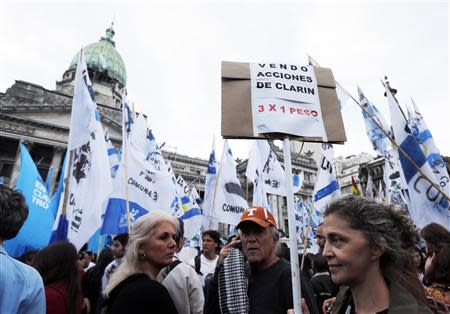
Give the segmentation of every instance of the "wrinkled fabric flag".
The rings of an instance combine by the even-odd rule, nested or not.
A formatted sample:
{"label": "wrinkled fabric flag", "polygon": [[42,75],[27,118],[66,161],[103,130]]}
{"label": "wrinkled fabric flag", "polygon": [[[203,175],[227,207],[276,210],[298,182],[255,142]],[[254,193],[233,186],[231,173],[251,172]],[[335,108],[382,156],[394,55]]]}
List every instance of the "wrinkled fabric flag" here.
{"label": "wrinkled fabric flag", "polygon": [[[358,86],[358,92],[361,105],[367,112],[361,111],[365,122],[367,135],[376,153],[385,157],[384,178],[385,185],[387,188],[387,194],[388,202],[391,203],[397,204],[408,211],[408,205],[409,201],[408,194],[408,187],[404,178],[403,171],[399,163],[398,152],[392,145],[385,133],[392,137],[392,133],[382,114],[378,110],[375,105],[370,102],[363,93],[361,89]],[[380,125],[384,132],[379,127]]]}
{"label": "wrinkled fabric flag", "polygon": [[218,163],[216,159],[215,152],[215,140],[213,139],[212,149],[209,158],[207,171],[205,181],[205,186],[204,201],[202,206],[203,216],[202,229],[205,230],[212,229],[217,230],[218,223],[213,218],[213,211],[212,209],[216,183],[217,177]]}
{"label": "wrinkled fabric flag", "polygon": [[277,195],[286,196],[285,175],[284,169],[281,166],[275,154],[272,150],[267,140],[255,140],[252,145],[249,156],[246,172],[246,176],[253,184],[257,180],[261,180],[261,182],[264,186],[263,190],[267,193]]}
{"label": "wrinkled fabric flag", "polygon": [[104,138],[104,134],[96,104],[84,57],[84,51],[80,51],[76,74],[68,146],[71,156],[67,188],[67,199],[60,203],[60,207],[66,208],[65,218],[62,209],[55,225],[60,224],[61,219],[67,218],[67,239],[74,244],[78,251],[85,244],[101,225],[102,205],[111,191],[112,185],[108,156]]}
{"label": "wrinkled fabric flag", "polygon": [[314,198],[315,207],[319,212],[323,213],[327,205],[335,198],[340,196],[341,194],[338,182],[336,178],[335,172],[332,166],[332,162],[334,158],[334,154],[332,145],[323,143],[322,146],[322,156],[320,160],[318,173],[317,176],[317,181],[315,185],[313,194]]}
{"label": "wrinkled fabric flag", "polygon": [[182,216],[178,218],[184,221],[184,237],[189,240],[193,238],[196,234],[200,232],[201,227],[202,223],[202,217],[200,209],[191,193],[189,188],[183,178],[179,175],[176,181],[177,183],[177,194],[181,200]]}
{"label": "wrinkled fabric flag", "polygon": [[[128,218],[131,224],[138,218],[152,210],[161,210],[173,215],[172,203],[176,196],[176,187],[155,138],[149,128],[144,115],[133,115],[126,99],[123,103],[123,143],[124,151],[117,174],[114,180],[114,189],[109,198],[102,228],[101,234],[116,234],[128,231]],[[127,194],[128,200],[129,213],[127,213]]]}
{"label": "wrinkled fabric flag", "polygon": [[428,163],[432,169],[438,183],[442,190],[448,195],[450,195],[450,179],[443,159],[438,148],[435,143],[431,133],[424,119],[414,101],[411,99],[414,110],[410,113],[411,115],[410,124],[412,133],[417,142],[421,146]]}
{"label": "wrinkled fabric flag", "polygon": [[244,210],[249,207],[245,198],[244,192],[238,179],[236,173],[236,165],[230,148],[226,139],[220,165],[219,175],[217,179],[217,185],[215,197],[213,201],[213,220],[233,225],[237,225]]}
{"label": "wrinkled fabric flag", "polygon": [[119,166],[120,161],[118,152],[112,143],[110,139],[109,135],[106,131],[105,134],[105,140],[107,149],[107,153],[108,153],[111,170],[111,177],[113,178],[116,176]]}
{"label": "wrinkled fabric flag", "polygon": [[[428,182],[412,163],[400,152],[399,157],[404,176],[409,188],[410,205],[409,210],[411,217],[416,225],[421,228],[428,224],[433,222],[438,223],[450,230],[449,203],[447,199],[429,182]],[[438,184],[431,168],[422,150],[416,141],[407,123],[400,110],[397,102],[387,88],[388,103],[390,111],[393,130],[396,141],[403,150],[414,162],[428,178]]]}
{"label": "wrinkled fabric flag", "polygon": [[4,242],[4,246],[9,255],[15,257],[19,257],[28,251],[44,248],[48,244],[51,234],[52,227],[54,220],[54,216],[50,208],[50,200],[44,183],[29,153],[24,145],[20,142],[20,165],[19,176],[17,180],[15,188],[23,193],[29,210],[28,216],[18,234],[15,238]]}

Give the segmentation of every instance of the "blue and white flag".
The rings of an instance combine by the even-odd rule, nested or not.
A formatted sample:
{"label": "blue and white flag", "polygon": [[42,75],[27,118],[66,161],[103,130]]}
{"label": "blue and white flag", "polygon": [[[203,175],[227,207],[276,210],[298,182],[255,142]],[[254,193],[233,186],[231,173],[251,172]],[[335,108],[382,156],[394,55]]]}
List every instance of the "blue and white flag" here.
{"label": "blue and white flag", "polygon": [[313,194],[314,198],[315,207],[319,212],[323,213],[327,205],[335,198],[340,196],[341,194],[338,182],[336,178],[335,171],[332,166],[332,162],[334,158],[333,146],[331,144],[327,144],[323,143],[322,146],[322,156],[320,160],[316,183]]}
{"label": "blue and white flag", "polygon": [[[172,204],[176,196],[176,187],[160,150],[151,131],[148,127],[146,119],[142,114],[134,115],[131,110],[127,101],[123,101],[123,154],[117,174],[114,180],[114,189],[109,198],[102,228],[101,234],[114,234],[128,232],[128,222],[132,223],[139,217],[153,210],[162,210],[174,215]],[[127,199],[129,212],[127,212]]]}
{"label": "blue and white flag", "polygon": [[193,185],[191,189],[191,194],[194,198],[200,209],[202,209],[203,200],[200,196],[197,190],[194,185]]}
{"label": "blue and white flag", "polygon": [[249,207],[245,198],[244,192],[237,177],[236,170],[236,165],[230,148],[227,140],[225,140],[224,147],[220,164],[220,168],[216,183],[217,186],[214,200],[213,201],[213,220],[233,225],[237,225],[244,210]]}
{"label": "blue and white flag", "polygon": [[414,101],[411,99],[414,110],[411,114],[410,124],[412,133],[417,142],[421,147],[428,162],[436,178],[436,180],[443,191],[448,195],[450,195],[450,181],[446,166],[438,148],[435,143],[431,133],[424,119]]}
{"label": "blue and white flag", "polygon": [[177,186],[177,194],[181,200],[182,216],[178,218],[184,221],[184,237],[190,241],[195,235],[199,233],[202,225],[202,218],[201,211],[189,187],[181,176],[180,174],[176,180]]}
{"label": "blue and white flag", "polygon": [[105,132],[105,140],[111,168],[111,175],[113,179],[116,176],[119,166],[120,161],[118,152],[112,143],[109,136],[108,132]]}
{"label": "blue and white flag", "polygon": [[403,171],[399,163],[398,152],[392,145],[385,133],[392,137],[392,132],[390,129],[383,116],[376,106],[369,101],[363,93],[361,89],[358,86],[358,92],[361,106],[367,111],[362,111],[363,117],[365,122],[367,135],[374,149],[377,154],[385,157],[384,180],[387,192],[387,202],[397,204],[407,211],[409,202],[408,195],[408,187],[402,173]]}
{"label": "blue and white flag", "polygon": [[[428,224],[433,222],[438,223],[450,230],[449,201],[428,181],[424,177],[410,161],[401,153],[399,155],[401,165],[405,179],[409,187],[409,193],[410,201],[409,212],[416,225],[421,228]],[[404,117],[401,112],[398,103],[387,88],[387,93],[392,125],[395,139],[398,144],[403,150],[414,162],[428,178],[438,185],[433,172],[422,150],[413,135]]]}
{"label": "blue and white flag", "polygon": [[[384,156],[386,151],[390,148],[391,145],[389,140],[384,133],[387,133],[390,137],[391,132],[381,113],[378,111],[377,107],[368,100],[365,96],[360,88],[358,86],[358,92],[359,96],[360,104],[366,111],[362,111],[363,118],[365,123],[367,135],[371,143],[373,148],[379,155]],[[383,130],[375,123],[376,120]]]}
{"label": "blue and white flag", "polygon": [[286,196],[285,175],[284,169],[281,166],[275,154],[272,150],[267,140],[255,140],[250,151],[246,172],[246,176],[248,180],[254,183],[256,180],[260,180],[264,186],[263,190],[267,193],[277,195]]}
{"label": "blue and white flag", "polygon": [[101,225],[102,205],[112,190],[112,182],[108,156],[104,138],[104,134],[96,104],[92,87],[89,77],[83,51],[80,51],[76,72],[69,136],[68,149],[70,153],[70,166],[68,170],[67,182],[64,187],[68,191],[62,193],[68,197],[60,203],[57,218],[54,227],[60,225],[66,218],[68,223],[67,234],[67,239],[74,244],[78,251],[86,243]]}
{"label": "blue and white flag", "polygon": [[20,142],[20,170],[18,179],[15,188],[23,193],[29,209],[28,217],[16,237],[10,240],[5,241],[4,246],[10,256],[18,257],[28,251],[42,248],[48,245],[54,220],[54,216],[50,208],[50,200],[44,183],[29,153],[24,145]]}
{"label": "blue and white flag", "polygon": [[216,186],[217,175],[218,163],[216,159],[215,152],[215,139],[213,139],[212,149],[209,158],[205,181],[205,186],[204,201],[202,207],[203,216],[202,229],[205,230],[212,229],[217,230],[217,221],[213,220],[213,212],[212,210],[215,186]]}

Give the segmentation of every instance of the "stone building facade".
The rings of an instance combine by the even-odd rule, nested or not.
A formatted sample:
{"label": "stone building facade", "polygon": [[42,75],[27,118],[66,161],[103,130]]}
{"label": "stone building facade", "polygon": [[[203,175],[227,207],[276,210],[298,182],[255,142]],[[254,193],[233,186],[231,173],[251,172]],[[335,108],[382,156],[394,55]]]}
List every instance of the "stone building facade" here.
{"label": "stone building facade", "polygon": [[[18,80],[4,92],[0,92],[0,176],[5,183],[13,185],[17,178],[20,164],[19,151],[19,144],[21,140],[29,151],[42,177],[45,181],[51,166],[54,170],[54,174],[51,178],[51,193],[55,188],[59,179],[68,141],[70,120],[75,74],[79,53],[77,53],[60,80],[56,82],[55,90],[49,90],[35,83]],[[102,124],[115,146],[119,147],[121,143],[121,127],[122,115],[120,107],[122,94],[126,86],[126,68],[114,41],[114,31],[111,26],[99,40],[84,47],[84,53]],[[195,186],[201,197],[204,197],[205,182],[208,160],[180,154],[163,148],[163,157],[171,162],[175,174],[182,176],[188,185]],[[296,195],[303,199],[312,194],[317,170],[316,163],[309,151],[305,154],[293,156],[292,164],[294,173],[303,172],[305,180],[302,191]],[[286,197],[270,196],[270,203],[278,208],[277,219],[281,228],[287,232],[287,220]],[[245,174],[247,160],[237,160],[237,173],[251,205],[252,185],[246,181]],[[282,152],[273,145],[276,155],[283,166]]]}

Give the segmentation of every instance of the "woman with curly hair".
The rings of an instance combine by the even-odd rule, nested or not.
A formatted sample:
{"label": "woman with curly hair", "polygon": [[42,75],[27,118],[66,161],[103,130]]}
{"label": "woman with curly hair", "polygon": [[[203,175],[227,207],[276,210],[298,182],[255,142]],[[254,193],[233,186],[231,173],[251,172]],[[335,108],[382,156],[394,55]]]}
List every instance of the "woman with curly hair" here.
{"label": "woman with curly hair", "polygon": [[353,196],[348,196],[337,200],[330,204],[324,213],[323,235],[327,238],[323,253],[327,260],[332,281],[341,287],[333,307],[333,313],[431,313],[427,306],[424,291],[417,277],[410,261],[410,250],[419,240],[418,234],[410,219],[401,211],[364,198]]}
{"label": "woman with curly hair", "polygon": [[425,274],[424,281],[427,286],[425,289],[430,308],[436,313],[450,313],[450,232],[440,225],[435,223],[431,223],[423,228],[420,233],[426,244],[426,250],[427,258],[425,264]]}

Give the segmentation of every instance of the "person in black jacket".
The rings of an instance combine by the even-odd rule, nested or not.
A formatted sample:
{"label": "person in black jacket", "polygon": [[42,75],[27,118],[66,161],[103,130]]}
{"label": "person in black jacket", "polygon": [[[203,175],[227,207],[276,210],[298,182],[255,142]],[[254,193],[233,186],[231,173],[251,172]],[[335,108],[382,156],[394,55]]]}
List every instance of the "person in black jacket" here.
{"label": "person in black jacket", "polygon": [[125,313],[142,314],[146,313],[159,314],[174,314],[178,312],[166,288],[156,280],[157,276],[161,269],[172,263],[176,248],[175,238],[179,228],[177,219],[165,213],[154,211],[139,218],[133,223],[123,263],[118,268],[112,275],[104,292],[107,298],[105,302],[107,314],[121,314]]}
{"label": "person in black jacket", "polygon": [[[288,310],[293,308],[293,299],[290,263],[276,256],[275,252],[279,237],[275,221],[270,211],[262,207],[254,206],[244,211],[240,223],[236,226],[239,230],[241,240],[233,241],[222,249],[219,256],[218,267],[209,288],[210,293],[205,296],[205,314],[213,314],[220,313],[219,303],[223,306],[223,299],[231,300],[230,307],[235,306],[236,298],[227,298],[227,290],[248,285],[247,294],[248,299],[241,297],[241,301],[248,304],[250,314],[286,314]],[[218,285],[219,274],[222,270],[224,261],[233,249],[241,244],[243,254],[247,260],[250,267],[246,277],[248,281],[243,283],[230,282],[228,288],[226,283]],[[307,276],[302,271],[301,276],[302,296],[305,300],[310,313],[319,313],[313,290]],[[239,308],[246,308],[245,303]],[[219,293],[221,297],[219,302]]]}

